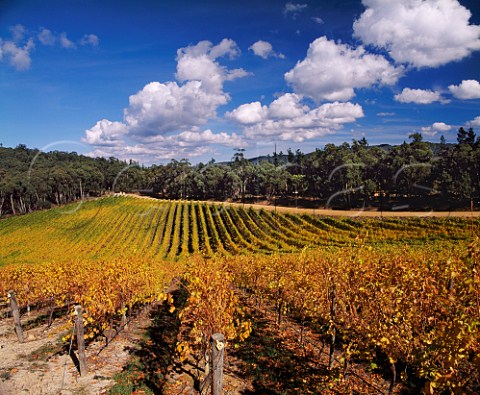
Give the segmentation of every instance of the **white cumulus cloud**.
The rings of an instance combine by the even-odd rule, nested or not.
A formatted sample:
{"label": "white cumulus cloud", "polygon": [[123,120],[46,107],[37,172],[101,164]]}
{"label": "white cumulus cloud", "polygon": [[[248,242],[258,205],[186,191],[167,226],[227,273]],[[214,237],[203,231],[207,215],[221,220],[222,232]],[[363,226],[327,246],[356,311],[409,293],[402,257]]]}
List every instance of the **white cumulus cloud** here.
{"label": "white cumulus cloud", "polygon": [[190,81],[196,80],[201,82],[203,89],[213,92],[219,92],[222,90],[224,81],[229,81],[249,75],[244,69],[237,69],[229,70],[225,67],[221,65],[215,60],[220,57],[227,56],[234,58],[240,54],[240,50],[234,41],[230,39],[223,39],[219,44],[214,46],[210,41],[202,41],[195,45],[182,48],[177,51],[177,68],[176,77],[179,82]]}
{"label": "white cumulus cloud", "polygon": [[134,141],[120,140],[113,144],[92,144],[85,139],[83,141],[90,144],[94,147],[90,155],[107,157],[112,156],[125,160],[132,159],[142,163],[154,163],[162,160],[184,158],[191,158],[210,153],[214,155],[215,151],[212,145],[221,145],[229,147],[245,147],[246,143],[244,139],[235,133],[229,134],[225,132],[215,133],[209,129],[203,130],[194,127],[191,131],[185,131],[178,134],[167,136],[160,135],[152,136],[141,141]]}
{"label": "white cumulus cloud", "polygon": [[436,122],[432,124],[432,127],[434,130],[443,132],[448,131],[452,129],[452,126],[444,123],[442,122]]}
{"label": "white cumulus cloud", "polygon": [[67,33],[64,32],[59,35],[59,39],[60,45],[64,48],[74,48],[77,46],[67,37]]}
{"label": "white cumulus cloud", "polygon": [[218,62],[218,58],[226,56],[233,58],[241,53],[233,40],[225,39],[215,46],[210,41],[202,41],[195,45],[188,46],[177,51],[177,81],[160,82],[156,81],[146,85],[138,92],[130,96],[128,107],[124,109],[124,117],[122,122],[114,122],[107,120],[102,120],[86,131],[83,141],[96,147],[92,154],[115,155],[121,158],[132,158],[152,163],[152,157],[159,159],[166,159],[179,156],[190,157],[212,151],[210,144],[229,146],[245,146],[245,140],[235,133],[220,132],[216,133],[209,129],[203,130],[199,127],[216,118],[218,107],[227,103],[231,98],[223,89],[224,83],[250,74],[242,69],[229,69]]}
{"label": "white cumulus cloud", "polygon": [[221,90],[213,91],[205,88],[201,81],[189,81],[180,86],[175,82],[162,83],[158,82],[152,82],[148,84],[140,91],[129,98],[129,106],[124,112],[124,119],[131,132],[140,136],[189,129],[195,126],[204,124],[211,118],[216,118],[216,108],[227,103],[229,99],[228,95]]}
{"label": "white cumulus cloud", "polygon": [[371,87],[375,85],[394,85],[404,73],[403,67],[394,67],[382,56],[367,53],[363,47],[353,48],[345,44],[337,44],[334,40],[329,40],[325,37],[320,37],[310,44],[306,58],[298,62],[294,68],[285,74],[286,81],[292,85],[296,93],[311,97],[317,101],[327,100],[332,101],[347,101],[355,95],[354,89]]}
{"label": "white cumulus cloud", "polygon": [[441,93],[435,91],[418,89],[404,88],[402,92],[394,96],[395,100],[401,103],[430,104],[434,102],[441,102],[445,104],[446,100],[442,98]]}
{"label": "white cumulus cloud", "polygon": [[57,39],[50,29],[43,28],[40,32],[37,37],[41,44],[49,46],[54,46],[57,40]]}
{"label": "white cumulus cloud", "polygon": [[86,131],[85,136],[82,140],[85,143],[92,145],[108,146],[112,145],[116,145],[122,141],[123,137],[127,134],[128,130],[125,124],[118,122],[112,122],[106,119],[102,119],[95,124],[92,128]]}
{"label": "white cumulus cloud", "polygon": [[298,13],[302,11],[309,6],[306,4],[301,4],[297,3],[287,2],[284,7],[284,11],[283,11],[285,15],[290,14],[291,14],[294,19],[298,16]]}
{"label": "white cumulus cloud", "polygon": [[244,125],[254,124],[259,123],[266,119],[268,112],[268,108],[257,101],[258,102],[254,102],[241,105],[231,112],[227,113],[227,116],[235,121]]}
{"label": "white cumulus cloud", "polygon": [[189,130],[194,127],[205,124],[208,120],[216,117],[216,111],[218,107],[227,103],[230,99],[229,95],[222,90],[224,82],[249,75],[244,69],[236,69],[230,70],[218,63],[217,58],[224,56],[236,57],[239,53],[239,49],[233,40],[224,39],[217,46],[208,41],[202,41],[195,45],[182,48],[177,51],[177,68],[176,77],[184,85],[179,85],[176,81],[163,83],[157,82],[148,83],[141,91],[129,98],[129,106],[125,111],[124,119],[131,132],[137,135],[147,135],[183,130]]}
{"label": "white cumulus cloud", "polygon": [[253,44],[249,48],[249,50],[253,51],[254,54],[265,59],[269,58],[270,57],[276,57],[282,59],[286,57],[281,53],[278,53],[274,51],[272,45],[268,42],[261,40],[259,40]]}
{"label": "white cumulus cloud", "polygon": [[99,45],[99,39],[97,35],[93,34],[87,34],[83,36],[79,43],[81,44],[79,45],[91,45],[95,47]]}
{"label": "white cumulus cloud", "polygon": [[302,103],[303,98],[301,95],[288,93],[280,97],[267,106],[262,105],[258,102],[243,104],[236,109],[226,114],[226,117],[239,123],[244,129],[245,136],[254,140],[262,139],[269,140],[273,139],[290,140],[297,142],[320,137],[333,133],[347,123],[351,123],[364,116],[362,107],[357,104],[336,102],[328,103],[312,108]]}
{"label": "white cumulus cloud", "polygon": [[354,24],[354,35],[366,44],[370,44],[386,50],[397,63],[406,63],[418,68],[429,67],[436,67],[453,61],[457,61],[480,49],[480,26],[470,24],[471,12],[456,0],[397,0],[393,1],[379,0],[362,0],[362,4],[367,8]]}
{"label": "white cumulus cloud", "polygon": [[460,85],[450,85],[448,88],[451,93],[457,98],[466,100],[471,99],[476,99],[480,98],[480,85],[479,81],[475,80],[463,80]]}
{"label": "white cumulus cloud", "polygon": [[[37,37],[39,41],[42,45],[52,46],[58,43],[64,48],[74,48],[76,47],[75,43],[68,38],[65,32],[59,34],[55,33],[50,30],[46,28],[41,28],[40,32],[38,33]],[[99,46],[99,39],[97,35],[93,34],[85,34],[77,43],[83,46],[86,45]]]}
{"label": "white cumulus cloud", "polygon": [[31,65],[31,60],[30,53],[35,47],[33,39],[29,39],[23,46],[17,46],[16,42],[10,41],[0,41],[0,52],[3,56],[0,56],[1,61],[4,57],[16,70],[23,71],[29,69]]}
{"label": "white cumulus cloud", "polygon": [[275,119],[288,119],[300,117],[309,112],[310,108],[306,105],[302,103],[302,98],[300,95],[288,93],[281,96],[272,102],[269,107],[269,114],[270,118]]}
{"label": "white cumulus cloud", "polygon": [[213,144],[217,144],[226,146],[231,147],[242,147],[246,145],[244,139],[235,133],[230,134],[223,132],[215,133],[209,129],[202,131],[197,130],[193,129],[195,130],[181,132],[178,136],[174,136],[171,140],[178,142],[179,145],[183,147],[194,147],[200,145]]}
{"label": "white cumulus cloud", "polygon": [[12,38],[15,43],[19,43],[23,41],[27,33],[27,30],[24,25],[18,24],[10,28],[10,31],[12,35]]}
{"label": "white cumulus cloud", "polygon": [[435,122],[430,126],[421,128],[422,133],[430,137],[434,137],[439,132],[446,132],[454,128],[450,125],[446,124],[443,122]]}
{"label": "white cumulus cloud", "polygon": [[[32,32],[22,25],[18,24],[10,28],[11,35],[10,39],[5,40],[0,37],[0,62],[6,60],[16,69],[20,71],[28,70],[32,64],[31,53],[38,43],[45,46],[53,46],[58,45],[64,48],[68,48],[72,49],[76,48],[76,44],[68,38],[66,32],[58,34],[45,27],[41,27],[38,31]],[[92,34],[87,34],[78,42],[82,45],[88,45],[97,46],[99,42],[98,36]]]}
{"label": "white cumulus cloud", "polygon": [[480,116],[477,116],[472,120],[468,122],[467,121],[467,126],[470,127],[480,127]]}

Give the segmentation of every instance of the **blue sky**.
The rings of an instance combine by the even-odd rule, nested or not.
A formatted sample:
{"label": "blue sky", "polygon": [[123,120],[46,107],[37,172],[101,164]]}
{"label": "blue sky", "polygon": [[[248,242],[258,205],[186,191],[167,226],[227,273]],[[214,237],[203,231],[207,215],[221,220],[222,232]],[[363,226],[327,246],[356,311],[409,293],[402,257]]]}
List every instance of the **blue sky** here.
{"label": "blue sky", "polygon": [[231,159],[235,148],[245,148],[247,157],[262,155],[290,148],[309,152],[328,143],[338,144],[366,137],[370,144],[401,143],[413,132],[421,132],[427,141],[438,141],[441,135],[453,143],[459,126],[472,127],[480,133],[480,2],[476,0],[367,0],[202,2],[192,1],[44,1],[4,0],[0,2],[0,144],[13,147],[20,144],[47,150],[68,150],[98,156],[114,156],[147,164],[185,158],[194,163],[214,158],[218,161]]}

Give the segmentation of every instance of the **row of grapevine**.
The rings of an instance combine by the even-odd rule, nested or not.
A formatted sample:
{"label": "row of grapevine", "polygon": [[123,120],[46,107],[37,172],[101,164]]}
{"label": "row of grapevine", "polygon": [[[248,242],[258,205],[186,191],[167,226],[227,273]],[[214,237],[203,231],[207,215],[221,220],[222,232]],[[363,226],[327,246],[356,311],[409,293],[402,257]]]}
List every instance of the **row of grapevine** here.
{"label": "row of grapevine", "polygon": [[143,257],[176,259],[200,252],[210,256],[215,253],[230,254],[253,251],[273,252],[277,251],[290,252],[309,246],[338,246],[349,245],[358,237],[364,238],[367,243],[391,242],[420,244],[427,240],[463,240],[470,234],[469,227],[479,227],[479,220],[459,219],[336,219],[303,215],[282,214],[264,210],[259,212],[241,207],[213,205],[192,202],[170,201],[155,201],[125,197],[116,197],[87,202],[75,209],[58,209],[35,213],[22,217],[14,217],[0,221],[0,264],[22,262],[56,261],[64,259],[65,251],[69,251],[69,256],[85,259],[108,259],[122,256],[127,253]]}
{"label": "row of grapevine", "polygon": [[227,251],[224,246],[224,241],[226,244],[227,240],[226,239],[220,238],[218,230],[213,220],[212,211],[211,207],[205,206],[207,205],[202,205],[201,209],[204,216],[207,229],[207,233],[210,241],[210,243],[215,252],[226,255]]}
{"label": "row of grapevine", "polygon": [[218,260],[194,256],[190,261],[184,274],[185,286],[188,296],[186,303],[179,315],[182,324],[181,331],[178,336],[179,341],[176,347],[181,360],[192,354],[198,363],[204,358],[211,336],[215,333],[222,333],[227,341],[243,341],[250,335],[252,328],[251,322],[246,318],[239,299],[234,291],[234,274],[229,271],[227,265]]}
{"label": "row of grapevine", "polygon": [[237,285],[261,299],[269,298],[276,308],[281,323],[282,314],[287,313],[317,328],[322,328],[326,340],[335,332],[342,341],[337,346],[345,363],[354,360],[363,360],[374,366],[381,365],[383,359],[389,362],[393,378],[406,385],[416,378],[425,381],[424,393],[440,393],[446,390],[456,393],[475,393],[479,390],[480,354],[480,282],[478,254],[480,241],[477,237],[468,250],[458,247],[451,250],[438,250],[436,245],[424,245],[422,249],[405,247],[374,248],[361,244],[340,250],[317,250],[312,252],[269,257],[232,257],[226,259],[227,270],[234,274]]}
{"label": "row of grapevine", "polygon": [[227,210],[221,209],[219,211],[221,219],[229,233],[232,240],[239,248],[245,248],[250,250],[254,250],[256,248],[248,241],[247,241],[236,225],[232,216]]}
{"label": "row of grapevine", "polygon": [[191,231],[190,224],[190,207],[191,207],[188,203],[184,203],[182,219],[181,218],[182,224],[182,231],[181,235],[182,239],[180,245],[182,246],[179,250],[179,255],[183,257],[187,257],[191,251],[190,246],[190,229]]}
{"label": "row of grapevine", "polygon": [[196,215],[197,219],[198,231],[200,238],[200,249],[204,254],[209,255],[213,255],[213,251],[212,244],[213,240],[211,240],[205,218],[203,207],[202,205],[196,205],[195,207]]}
{"label": "row of grapevine", "polygon": [[226,226],[221,217],[220,209],[215,205],[213,208],[213,213],[210,213],[211,222],[212,226],[216,228],[218,233],[218,237],[223,241],[224,245],[224,249],[229,253],[239,253],[239,248],[233,240]]}
{"label": "row of grapevine", "polygon": [[167,258],[174,259],[178,254],[181,249],[181,234],[183,225],[182,216],[184,210],[185,204],[180,204],[176,206],[176,211],[174,221],[175,226],[172,226],[171,236],[169,240],[165,239],[167,243],[166,253],[165,254]]}
{"label": "row of grapevine", "polygon": [[197,218],[195,212],[195,208],[196,206],[192,203],[191,202],[189,213],[190,211],[189,233],[191,237],[191,241],[189,247],[189,252],[200,251],[200,236],[198,232],[198,225]]}
{"label": "row of grapevine", "polygon": [[[256,223],[252,218],[248,212],[242,208],[239,208],[238,211],[239,216],[245,225],[249,230],[255,239],[264,241],[263,242],[267,245],[270,250],[274,251],[276,250],[289,251],[291,250],[287,244],[276,238],[268,232],[268,229],[263,228]],[[250,211],[253,212],[253,210]]]}
{"label": "row of grapevine", "polygon": [[6,302],[7,291],[14,290],[18,301],[21,306],[38,306],[47,305],[52,309],[61,307],[66,308],[73,312],[73,305],[80,304],[84,310],[84,318],[87,330],[87,336],[92,337],[108,327],[111,322],[117,322],[126,311],[139,304],[149,303],[153,301],[166,299],[165,290],[175,276],[182,272],[182,268],[163,261],[141,260],[126,256],[121,259],[113,259],[106,261],[87,261],[75,260],[64,262],[9,265],[1,268],[0,285],[0,294]]}
{"label": "row of grapevine", "polygon": [[159,214],[157,216],[157,220],[154,227],[153,226],[153,231],[150,240],[151,240],[147,251],[147,255],[152,257],[156,255],[157,250],[157,246],[159,246],[164,236],[165,228],[166,228],[167,218],[170,212],[171,204],[159,206],[158,210]]}
{"label": "row of grapevine", "polygon": [[172,204],[169,211],[168,210],[168,215],[164,225],[162,237],[159,243],[156,248],[156,255],[164,256],[166,251],[169,249],[172,236],[175,228],[176,228],[175,223],[175,216],[179,208],[177,204]]}

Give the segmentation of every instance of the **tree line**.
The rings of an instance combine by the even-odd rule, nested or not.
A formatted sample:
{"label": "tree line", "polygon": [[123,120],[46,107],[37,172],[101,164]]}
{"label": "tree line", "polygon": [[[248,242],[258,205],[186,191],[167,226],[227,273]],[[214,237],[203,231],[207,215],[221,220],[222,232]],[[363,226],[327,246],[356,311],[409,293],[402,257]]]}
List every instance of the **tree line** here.
{"label": "tree line", "polygon": [[439,143],[424,142],[421,133],[410,134],[410,141],[396,146],[370,146],[365,138],[340,145],[329,144],[306,155],[299,150],[275,154],[247,161],[243,150],[237,150],[229,163],[202,163],[192,166],[187,160],[173,161],[165,165],[152,166],[146,170],[148,184],[153,190],[153,195],[165,198],[204,199],[249,201],[262,199],[281,204],[350,209],[371,206],[386,210],[405,209],[426,209],[431,208],[447,210],[461,208],[469,208],[471,203],[478,207],[480,196],[480,139],[471,128],[467,131],[461,127],[457,134],[457,143],[448,145],[442,135]]}
{"label": "tree line", "polygon": [[139,189],[143,184],[143,171],[137,164],[124,162],[112,157],[108,158],[92,158],[74,153],[55,151],[44,153],[36,149],[30,149],[21,144],[14,148],[0,147],[0,217],[9,214],[22,214],[40,209],[49,208],[53,205],[59,205],[94,196],[99,196],[109,191],[130,190]]}
{"label": "tree line", "polygon": [[206,200],[234,200],[246,202],[265,200],[278,204],[349,209],[363,207],[376,207],[383,210],[420,209],[435,209],[448,210],[480,205],[480,139],[472,129],[459,128],[456,144],[447,144],[442,136],[439,143],[426,143],[420,133],[411,134],[408,142],[395,146],[370,146],[365,138],[340,145],[329,144],[307,155],[299,150],[282,152],[255,159],[247,159],[244,150],[237,149],[230,162],[217,163],[213,160],[193,165],[187,160],[172,160],[166,164],[146,167],[112,158],[92,158],[81,155],[56,151],[45,153],[20,145],[15,148],[0,148],[0,215],[23,213],[109,192],[121,192],[141,191],[160,198]]}

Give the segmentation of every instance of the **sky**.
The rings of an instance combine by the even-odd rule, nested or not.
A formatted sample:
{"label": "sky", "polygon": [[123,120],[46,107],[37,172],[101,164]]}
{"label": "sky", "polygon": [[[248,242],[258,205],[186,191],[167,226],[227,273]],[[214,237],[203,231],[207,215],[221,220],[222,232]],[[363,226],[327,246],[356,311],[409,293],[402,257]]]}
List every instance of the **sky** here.
{"label": "sky", "polygon": [[291,149],[307,153],[331,143],[340,144],[365,137],[370,144],[400,144],[416,132],[422,133],[424,140],[438,142],[442,135],[450,142],[455,142],[458,127],[472,128],[480,135],[480,0],[402,0],[220,1],[106,0],[0,0],[0,143],[10,148],[22,144],[45,151],[74,151],[88,155],[132,159],[147,166],[185,158],[192,163],[229,160],[239,148],[250,158]]}

